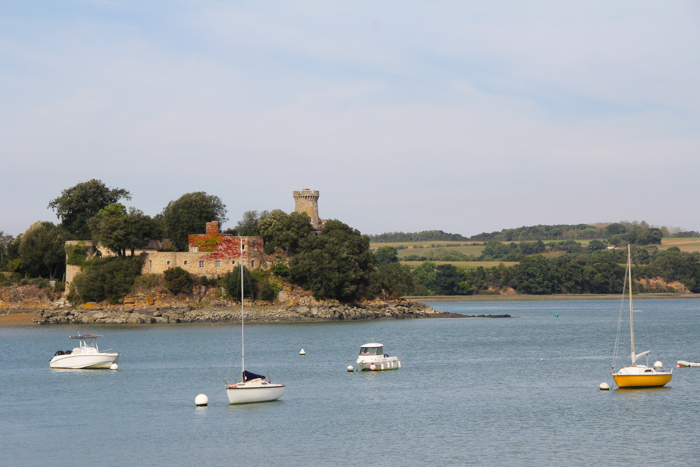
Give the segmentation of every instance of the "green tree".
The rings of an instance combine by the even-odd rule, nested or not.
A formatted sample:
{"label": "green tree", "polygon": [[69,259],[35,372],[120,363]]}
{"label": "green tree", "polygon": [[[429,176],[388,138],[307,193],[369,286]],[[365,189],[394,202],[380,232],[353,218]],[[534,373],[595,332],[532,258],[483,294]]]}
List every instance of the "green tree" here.
{"label": "green tree", "polygon": [[71,288],[68,299],[73,303],[78,304],[88,302],[99,302],[107,300],[112,304],[119,303],[130,291],[136,279],[140,274],[143,263],[143,258],[139,256],[133,257],[110,257],[94,259],[88,262],[81,273],[77,275],[71,283]]}
{"label": "green tree", "polygon": [[168,290],[175,295],[182,293],[186,293],[191,290],[194,280],[189,272],[179,267],[165,269],[164,273],[165,285]]}
{"label": "green tree", "polygon": [[377,266],[381,267],[381,266],[386,264],[399,262],[398,253],[395,247],[384,246],[378,248],[374,254]]}
{"label": "green tree", "polygon": [[[235,267],[232,271],[225,274],[221,277],[221,283],[224,288],[227,297],[235,301],[240,301],[241,297],[241,269],[240,265]],[[257,281],[247,268],[243,267],[243,274],[244,286],[243,291],[244,295],[254,299],[257,291]]]}
{"label": "green tree", "polygon": [[258,225],[260,220],[268,217],[270,213],[267,211],[263,211],[259,212],[254,210],[252,211],[246,211],[243,215],[242,219],[237,223],[236,227],[229,232],[234,235],[241,236],[258,236],[262,234]]}
{"label": "green tree", "polygon": [[519,293],[534,294],[549,294],[556,293],[560,290],[559,279],[554,265],[541,255],[526,256],[518,265],[514,266],[513,275],[514,287]]}
{"label": "green tree", "polygon": [[374,259],[369,249],[369,238],[362,235],[356,230],[337,220],[330,220],[325,223],[321,235],[311,235],[300,241],[297,254],[290,260],[290,271],[293,282],[311,291],[317,299],[330,298],[345,302],[355,301],[364,296],[374,265]]}
{"label": "green tree", "polygon": [[57,216],[61,221],[60,225],[76,239],[90,239],[89,219],[97,215],[100,210],[111,204],[117,203],[121,199],[131,200],[130,193],[124,189],[107,187],[99,180],[94,179],[79,183],[73,187],[63,190],[61,196],[51,201],[48,206],[55,211]]}
{"label": "green tree", "polygon": [[426,289],[430,295],[435,294],[435,281],[437,264],[427,261],[412,271],[412,274],[415,282]]}
{"label": "green tree", "polygon": [[6,271],[8,267],[9,259],[9,245],[13,238],[11,235],[5,235],[3,231],[0,231],[0,271]]}
{"label": "green tree", "polygon": [[24,234],[19,245],[19,256],[25,272],[34,277],[46,274],[51,280],[61,275],[65,270],[65,252],[64,247],[69,235],[66,231],[50,222],[36,222]]}
{"label": "green tree", "polygon": [[397,298],[401,296],[409,295],[413,293],[415,286],[409,267],[401,265],[399,262],[390,262],[381,265],[374,271],[372,272],[368,289],[367,298],[372,299],[384,292],[385,292],[388,298]]}
{"label": "green tree", "polygon": [[273,210],[269,215],[261,219],[258,224],[259,230],[267,246],[268,244],[279,247],[290,253],[294,253],[302,240],[309,236],[312,230],[310,219],[306,213],[301,213],[293,212],[288,215],[282,210]]}
{"label": "green tree", "polygon": [[587,248],[588,251],[591,252],[599,250],[605,249],[605,245],[602,241],[598,240],[591,240],[588,245]]}
{"label": "green tree", "polygon": [[217,221],[221,224],[226,223],[226,208],[219,197],[210,195],[203,192],[194,192],[183,195],[178,199],[169,203],[160,215],[164,235],[172,240],[180,251],[188,251],[188,234],[205,233],[206,222]]}
{"label": "green tree", "polygon": [[116,203],[106,207],[98,212],[98,215],[89,220],[89,224],[93,239],[112,251],[116,252],[118,256],[125,256],[128,249],[134,255],[135,249],[147,246],[150,240],[160,235],[160,228],[157,222],[149,216],[145,215],[139,210],[131,207],[128,212],[121,203]]}

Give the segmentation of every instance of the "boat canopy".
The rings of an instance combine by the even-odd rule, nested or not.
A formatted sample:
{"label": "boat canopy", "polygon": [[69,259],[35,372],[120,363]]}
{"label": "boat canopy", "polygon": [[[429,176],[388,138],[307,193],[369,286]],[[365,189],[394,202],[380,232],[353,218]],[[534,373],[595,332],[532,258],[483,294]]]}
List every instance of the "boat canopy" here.
{"label": "boat canopy", "polygon": [[247,381],[257,379],[266,379],[266,377],[262,375],[256,374],[248,371],[244,371],[243,374],[243,381]]}
{"label": "boat canopy", "polygon": [[81,335],[80,334],[76,336],[70,336],[71,339],[93,339],[101,337],[104,337],[101,335],[91,335],[93,334]]}

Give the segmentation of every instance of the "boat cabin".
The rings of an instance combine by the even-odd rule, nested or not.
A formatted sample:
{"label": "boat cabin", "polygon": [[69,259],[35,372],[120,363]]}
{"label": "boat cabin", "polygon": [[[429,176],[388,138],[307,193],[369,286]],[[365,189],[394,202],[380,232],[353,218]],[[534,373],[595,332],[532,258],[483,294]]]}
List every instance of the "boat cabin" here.
{"label": "boat cabin", "polygon": [[383,355],[383,348],[382,344],[372,343],[361,345],[361,349],[359,355],[365,356]]}

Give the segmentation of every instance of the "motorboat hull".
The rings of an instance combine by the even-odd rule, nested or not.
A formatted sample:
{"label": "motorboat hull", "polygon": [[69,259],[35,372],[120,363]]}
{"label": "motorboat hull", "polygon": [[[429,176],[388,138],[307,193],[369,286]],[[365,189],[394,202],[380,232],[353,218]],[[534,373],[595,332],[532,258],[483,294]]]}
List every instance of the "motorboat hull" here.
{"label": "motorboat hull", "polygon": [[270,383],[257,380],[252,381],[242,382],[226,386],[226,391],[230,404],[240,404],[266,402],[274,401],[279,399],[284,393],[286,387],[282,384]]}
{"label": "motorboat hull", "polygon": [[120,353],[108,353],[87,354],[77,354],[57,355],[52,358],[50,362],[50,368],[55,369],[110,369],[111,365],[117,363]]}
{"label": "motorboat hull", "polygon": [[692,362],[679,360],[677,363],[679,367],[700,367],[700,362]]}
{"label": "motorboat hull", "polygon": [[[357,362],[361,371],[377,371],[396,370],[401,368],[401,364],[397,357],[359,357]],[[374,365],[374,369],[371,369],[372,365]]]}
{"label": "motorboat hull", "polygon": [[612,375],[618,388],[624,388],[628,389],[637,388],[654,388],[663,387],[672,380],[672,373],[659,371],[646,367],[626,367]]}

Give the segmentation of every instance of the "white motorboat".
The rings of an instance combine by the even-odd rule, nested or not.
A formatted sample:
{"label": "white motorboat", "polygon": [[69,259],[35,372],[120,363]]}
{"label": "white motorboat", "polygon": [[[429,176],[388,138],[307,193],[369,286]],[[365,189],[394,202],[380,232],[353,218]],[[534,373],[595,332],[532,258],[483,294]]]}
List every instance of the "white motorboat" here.
{"label": "white motorboat", "polygon": [[100,351],[96,339],[104,336],[89,334],[84,335],[78,334],[69,338],[79,340],[79,346],[72,349],[64,351],[60,350],[56,352],[50,362],[50,368],[55,369],[116,369],[116,364],[120,354],[116,352],[108,352]]}
{"label": "white motorboat", "polygon": [[279,399],[284,393],[285,389],[285,385],[278,383],[272,383],[268,377],[246,371],[245,366],[244,315],[244,270],[242,254],[243,254],[243,241],[241,237],[241,259],[239,268],[241,283],[241,348],[242,370],[242,380],[235,383],[230,383],[224,378],[225,388],[230,404],[240,404],[264,402],[269,402]]}
{"label": "white motorboat", "polygon": [[382,343],[367,343],[362,345],[356,362],[359,366],[361,371],[372,371],[393,370],[402,368],[398,357],[389,355],[384,353]]}
{"label": "white motorboat", "polygon": [[[637,354],[635,348],[634,323],[633,316],[635,311],[632,306],[631,254],[630,247],[628,243],[628,256],[625,277],[623,281],[623,287],[622,302],[624,305],[625,287],[628,283],[629,293],[629,312],[631,355],[631,365],[623,367],[615,372],[615,357],[613,360],[613,370],[612,375],[618,387],[622,389],[647,388],[664,387],[672,378],[672,371],[664,371],[660,362],[658,362],[652,367],[638,363],[641,358],[650,355],[651,349]],[[622,320],[620,319],[618,326],[618,340],[620,335],[620,327]],[[621,319],[623,315],[623,307],[621,307],[620,314]],[[618,341],[616,340],[615,348],[617,354]]]}
{"label": "white motorboat", "polygon": [[679,360],[677,361],[678,367],[700,367],[700,362],[693,362],[687,361]]}

